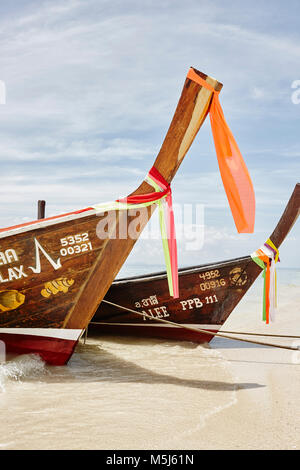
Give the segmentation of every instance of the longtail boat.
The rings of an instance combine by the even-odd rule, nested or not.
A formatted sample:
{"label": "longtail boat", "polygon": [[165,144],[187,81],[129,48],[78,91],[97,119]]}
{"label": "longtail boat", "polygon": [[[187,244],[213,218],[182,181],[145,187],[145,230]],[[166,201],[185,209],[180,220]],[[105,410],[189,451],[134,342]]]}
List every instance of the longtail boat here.
{"label": "longtail boat", "polygon": [[[107,209],[115,214],[113,227],[108,228],[105,237],[100,238],[97,228],[100,220],[108,215],[101,204],[68,213],[11,227],[0,229],[0,340],[5,344],[6,352],[15,354],[38,353],[46,362],[56,365],[65,364],[71,356],[80,336],[91,320],[97,309],[134,245],[138,237],[115,237],[110,233],[127,226],[133,218],[125,206],[124,210]],[[218,105],[218,94],[223,85],[216,80],[192,68],[187,77],[173,118],[160,151],[154,163],[152,174],[158,186],[154,193],[165,190],[156,200],[163,196],[170,197],[170,184],[207,115]],[[148,194],[152,195],[154,184],[150,184],[148,180],[143,182],[127,199],[129,203],[131,197],[149,202]],[[138,236],[146,225],[152,213],[152,206],[148,206],[143,219],[139,218]]]}
{"label": "longtail boat", "polygon": [[[147,275],[115,280],[98,309],[89,326],[89,331],[106,334],[148,337],[191,341],[199,343],[209,342],[221,328],[229,316],[262,271],[261,267],[256,264],[251,256],[247,256],[234,259],[179,270],[179,298],[175,299],[169,297],[166,272],[160,272]],[[269,239],[278,249],[284,240],[297,219],[300,211],[300,183],[295,186],[294,191],[278,224]],[[172,325],[172,322],[182,325],[182,328]],[[198,328],[204,332],[197,331]]]}

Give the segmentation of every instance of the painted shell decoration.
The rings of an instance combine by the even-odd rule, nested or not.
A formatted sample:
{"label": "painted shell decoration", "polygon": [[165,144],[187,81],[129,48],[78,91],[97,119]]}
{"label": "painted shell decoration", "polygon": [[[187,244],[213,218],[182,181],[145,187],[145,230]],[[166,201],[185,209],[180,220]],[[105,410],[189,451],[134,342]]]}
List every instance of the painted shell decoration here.
{"label": "painted shell decoration", "polygon": [[235,267],[237,268],[232,269],[229,274],[231,284],[239,287],[245,285],[247,281],[247,275],[245,271],[244,273],[240,267]]}
{"label": "painted shell decoration", "polygon": [[41,295],[46,298],[52,297],[51,296],[51,295],[55,295],[59,292],[67,293],[70,287],[74,284],[74,280],[72,279],[69,280],[65,278],[58,278],[58,279],[45,283],[44,287],[46,287],[41,291]]}
{"label": "painted shell decoration", "polygon": [[23,304],[25,300],[25,295],[15,290],[8,290],[6,291],[1,291],[0,294],[0,312],[4,312],[13,310],[17,308]]}

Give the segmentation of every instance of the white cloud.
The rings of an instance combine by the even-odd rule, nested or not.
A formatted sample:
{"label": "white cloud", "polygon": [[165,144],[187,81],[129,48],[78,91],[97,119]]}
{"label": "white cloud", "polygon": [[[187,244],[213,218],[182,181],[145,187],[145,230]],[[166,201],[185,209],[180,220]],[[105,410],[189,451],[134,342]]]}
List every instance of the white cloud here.
{"label": "white cloud", "polygon": [[113,161],[126,160],[138,161],[155,154],[155,150],[151,147],[130,139],[116,138],[105,140],[101,138],[90,137],[90,139],[85,138],[75,140],[63,138],[59,140],[53,136],[53,137],[35,135],[30,139],[23,136],[16,141],[14,138],[4,138],[0,143],[0,161],[4,162],[11,159],[15,161],[30,161],[43,163],[47,161],[58,162],[56,161],[77,160],[84,162],[86,159],[106,162],[113,163]]}
{"label": "white cloud", "polygon": [[[254,182],[257,202],[257,230],[268,233],[289,196],[299,174],[299,107],[291,103],[291,83],[298,75],[300,52],[298,29],[279,27],[273,23],[267,7],[258,2],[237,7],[236,3],[188,0],[184,3],[178,0],[155,2],[92,0],[27,2],[26,7],[7,5],[8,13],[0,18],[1,55],[0,60],[1,80],[5,81],[7,92],[6,105],[0,107],[0,135],[1,209],[0,224],[7,225],[11,219],[35,212],[35,200],[46,198],[51,212],[59,212],[95,202],[112,199],[132,190],[152,165],[170,123],[188,67],[192,65],[220,79],[224,84],[221,99],[226,117],[240,145]],[[222,237],[233,257],[238,245],[243,249],[250,246],[237,239],[219,173],[208,122],[201,130],[173,184],[174,201],[179,203],[192,202],[205,204],[206,226],[215,228],[208,235],[204,257],[222,256]],[[297,11],[286,12],[286,7],[276,1],[277,14],[284,13],[290,21],[297,15]]]}
{"label": "white cloud", "polygon": [[256,99],[260,99],[265,97],[265,90],[261,88],[255,87],[254,87],[252,91],[252,96]]}

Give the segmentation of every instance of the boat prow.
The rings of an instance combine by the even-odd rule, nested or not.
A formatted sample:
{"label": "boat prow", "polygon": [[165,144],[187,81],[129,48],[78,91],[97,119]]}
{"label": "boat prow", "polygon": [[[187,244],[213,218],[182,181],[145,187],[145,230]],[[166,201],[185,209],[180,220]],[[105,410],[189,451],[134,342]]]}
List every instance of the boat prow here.
{"label": "boat prow", "polygon": [[[97,231],[99,222],[106,216],[97,205],[55,217],[39,220],[0,230],[0,338],[4,343],[8,353],[38,353],[43,359],[52,364],[65,364],[71,356],[82,331],[86,328],[134,245],[140,233],[147,223],[152,213],[150,208],[140,223],[140,229],[135,239],[128,236],[116,238],[112,232],[128,226],[130,219],[127,209],[116,213],[114,226],[107,231],[104,237],[100,237]],[[160,151],[154,163],[155,168],[169,185],[207,115],[214,91],[223,88],[219,82],[200,72],[195,71],[213,90],[209,90],[190,79],[186,78],[181,96],[169,129]],[[152,187],[144,180],[133,195],[141,196],[153,191]]]}
{"label": "boat prow", "polygon": [[[235,308],[262,271],[260,267],[254,262],[251,255],[239,258],[186,268],[179,270],[179,279],[180,295],[177,300],[169,297],[166,272],[154,273],[143,276],[137,276],[125,279],[115,280],[97,311],[89,327],[89,331],[104,334],[162,338],[193,341],[199,343],[209,342],[220,329]],[[300,208],[300,183],[295,188],[281,218],[278,223],[270,238],[278,249],[298,219]],[[161,320],[177,323],[176,327]],[[213,333],[197,332],[197,328]]]}

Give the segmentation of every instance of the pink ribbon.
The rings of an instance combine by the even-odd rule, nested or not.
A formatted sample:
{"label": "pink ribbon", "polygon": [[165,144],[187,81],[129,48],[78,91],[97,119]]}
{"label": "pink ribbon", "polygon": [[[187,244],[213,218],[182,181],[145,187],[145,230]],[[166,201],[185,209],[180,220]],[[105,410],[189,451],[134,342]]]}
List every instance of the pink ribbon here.
{"label": "pink ribbon", "polygon": [[141,195],[133,195],[117,201],[118,202],[130,204],[140,204],[158,201],[165,197],[166,205],[166,212],[165,216],[168,245],[168,249],[170,261],[171,274],[173,290],[173,297],[178,299],[179,295],[178,270],[177,247],[173,206],[172,201],[172,193],[170,185],[163,177],[155,167],[152,167],[147,176],[158,185],[161,191],[149,193]]}

